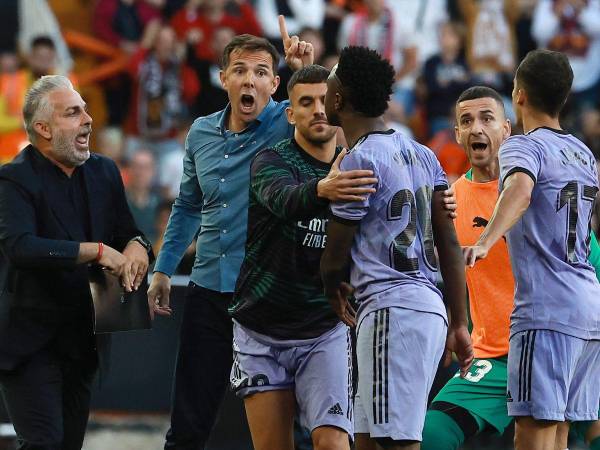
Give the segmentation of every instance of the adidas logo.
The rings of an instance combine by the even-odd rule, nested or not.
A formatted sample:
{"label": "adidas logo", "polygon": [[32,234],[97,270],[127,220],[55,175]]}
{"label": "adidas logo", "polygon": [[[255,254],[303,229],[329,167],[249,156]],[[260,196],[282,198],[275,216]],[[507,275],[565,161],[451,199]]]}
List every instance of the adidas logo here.
{"label": "adidas logo", "polygon": [[513,399],[509,390],[507,392],[507,402],[513,402]]}
{"label": "adidas logo", "polygon": [[336,403],[335,405],[331,407],[328,411],[328,414],[341,415],[343,415],[344,414],[342,409],[339,403]]}

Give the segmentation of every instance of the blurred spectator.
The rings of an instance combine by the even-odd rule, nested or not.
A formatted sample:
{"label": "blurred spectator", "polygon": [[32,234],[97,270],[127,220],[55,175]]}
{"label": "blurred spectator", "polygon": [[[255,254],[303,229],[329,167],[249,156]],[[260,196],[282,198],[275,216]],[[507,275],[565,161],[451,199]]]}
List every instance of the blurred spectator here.
{"label": "blurred spectator", "polygon": [[19,24],[18,3],[10,1],[0,1],[0,16],[3,20],[0,29],[0,52],[15,52],[17,49],[17,39],[19,28]]}
{"label": "blurred spectator", "polygon": [[597,160],[600,160],[600,110],[596,109],[589,109],[583,113],[582,130],[583,139],[586,144],[594,154]]}
{"label": "blurred spectator", "polygon": [[26,58],[29,70],[32,78],[31,82],[32,82],[44,75],[53,74],[58,74],[57,65],[57,55],[56,48],[52,39],[46,36],[38,36],[32,41],[29,53]]}
{"label": "blurred spectator", "polygon": [[142,0],[98,0],[94,14],[93,27],[95,34],[106,42],[118,47],[132,55],[137,49],[145,28],[151,21],[160,19],[160,10],[161,2],[156,0],[152,1]]}
{"label": "blurred spectator", "polygon": [[425,107],[430,136],[443,129],[451,128],[452,122],[449,118],[449,114],[454,107],[455,102],[461,92],[470,85],[470,74],[464,58],[461,29],[458,24],[448,22],[440,26],[439,33],[440,53],[433,56],[426,61],[423,70],[423,75],[426,87],[426,100]]}
{"label": "blurred spectator", "polygon": [[31,78],[29,72],[25,70],[19,70],[19,63],[17,55],[14,52],[6,51],[0,54],[0,164],[7,163],[23,148],[27,145],[28,140],[23,128],[22,111],[24,93],[31,82]]}
{"label": "blurred spectator", "polygon": [[131,63],[131,74],[134,85],[132,102],[126,128],[129,134],[126,145],[126,157],[138,148],[146,148],[152,151],[158,163],[171,151],[177,151],[180,146],[175,137],[179,125],[186,117],[186,106],[191,104],[199,91],[199,83],[194,71],[181,62],[184,49],[179,49],[175,33],[170,26],[148,26],[140,48],[133,57]]}
{"label": "blurred spectator", "polygon": [[531,32],[533,14],[538,1],[539,0],[518,0],[519,6],[519,14],[516,26],[517,52],[517,61],[521,61],[529,51],[534,50],[537,46]]}
{"label": "blurred spectator", "polygon": [[[445,172],[449,183],[451,184],[470,169],[470,164],[462,147],[457,143],[454,130],[450,127],[438,131],[426,145],[435,153],[437,158]],[[450,120],[454,120],[454,112],[452,112]]]}
{"label": "blurred spectator", "polygon": [[247,33],[260,36],[262,31],[251,4],[245,0],[188,0],[183,8],[176,12],[171,19],[170,23],[176,32],[179,39],[194,43],[196,47],[196,54],[199,59],[212,60],[222,55],[214,53],[213,44],[213,34],[221,28],[228,28],[234,31],[235,35]]}
{"label": "blurred spectator", "polygon": [[210,59],[198,58],[194,49],[193,45],[188,45],[187,59],[187,63],[195,72],[200,84],[200,91],[191,107],[191,112],[193,117],[206,116],[222,109],[226,106],[229,100],[226,92],[223,88],[220,80],[221,56],[225,47],[236,34],[231,28],[224,27],[218,28],[212,33],[211,52],[212,57]]}
{"label": "blurred spectator", "polygon": [[185,140],[192,124],[191,122],[183,122],[178,130],[176,138],[180,145],[179,149],[170,153],[163,158],[158,168],[158,180],[161,190],[161,196],[169,200],[173,200],[179,195],[180,184],[183,174],[183,161],[185,154]]}
{"label": "blurred spectator", "polygon": [[586,109],[595,106],[600,99],[600,0],[540,0],[534,14],[532,26],[532,33],[539,46],[562,52],[568,56],[574,75],[571,98],[577,109]]}
{"label": "blurred spectator", "polygon": [[139,228],[150,241],[154,242],[157,237],[156,221],[158,212],[158,208],[161,201],[160,197],[152,190],[154,185],[156,169],[153,155],[149,150],[140,149],[134,153],[129,162],[128,167],[128,180],[125,190],[128,203],[135,222]]}
{"label": "blurred spectator", "polygon": [[343,20],[338,38],[338,49],[349,45],[366,46],[377,51],[384,57],[389,60],[396,70],[398,80],[416,68],[416,47],[410,35],[402,28],[399,16],[393,9],[388,6],[386,0],[365,0],[365,9],[347,15]]}
{"label": "blurred spectator", "polygon": [[[97,0],[92,22],[92,27],[96,36],[100,38],[107,43],[119,48],[131,56],[139,49],[141,39],[147,27],[151,24],[156,24],[160,19],[160,8],[165,0]],[[105,86],[106,105],[108,109],[108,123],[112,125],[121,125],[128,116],[128,107],[132,101],[130,97],[133,90],[132,84],[126,75],[112,78]]]}
{"label": "blurred spectator", "polygon": [[473,81],[477,84],[483,84],[494,88],[506,96],[511,93],[513,74],[516,62],[516,22],[519,12],[517,0],[488,0],[484,1],[472,0],[457,0],[467,27],[467,42],[466,47],[467,61],[473,76]]}
{"label": "blurred spectator", "polygon": [[365,8],[346,16],[341,25],[338,40],[339,49],[349,45],[365,46],[376,50],[394,66],[398,83],[395,90],[394,99],[400,105],[396,108],[392,107],[389,113],[398,112],[391,115],[394,121],[404,121],[404,115],[412,113],[414,78],[405,83],[405,80],[410,79],[417,67],[417,50],[412,36],[402,25],[399,14],[390,6],[386,0],[364,0]]}
{"label": "blurred spectator", "polygon": [[439,52],[438,39],[440,25],[449,20],[448,13],[447,0],[392,0],[389,5],[396,9],[399,15],[402,26],[405,30],[413,36],[413,40],[417,48],[417,62],[419,67],[429,58]]}
{"label": "blurred spectator", "polygon": [[345,16],[351,12],[355,12],[364,7],[362,0],[327,0],[326,2],[324,23],[322,29],[325,46],[325,54],[332,54],[338,51],[337,42],[340,26]]}
{"label": "blurred spectator", "polygon": [[[57,55],[53,40],[46,36],[38,36],[32,40],[29,53],[26,57],[27,66],[19,69],[18,58],[14,52],[6,52],[2,54],[0,64],[2,68],[0,72],[0,163],[9,162],[29,142],[23,127],[22,110],[25,94],[33,82],[43,75],[56,74],[57,70]],[[72,82],[76,81],[71,76]]]}
{"label": "blurred spectator", "polygon": [[325,10],[325,0],[255,0],[256,12],[266,38],[270,40],[281,53],[282,51],[282,45],[278,22],[278,15],[284,15],[289,35],[297,35],[304,28],[321,29],[324,20]]}
{"label": "blurred spectator", "polygon": [[67,75],[73,69],[73,62],[68,48],[63,38],[62,33],[56,18],[49,6],[47,0],[18,0],[19,10],[18,9],[19,18],[19,32],[18,36],[19,48],[21,54],[29,54],[31,51],[31,45],[37,36],[47,36],[53,44],[54,52],[54,57],[53,74]]}
{"label": "blurred spectator", "polygon": [[[124,153],[123,133],[120,128],[116,127],[105,127],[96,133],[96,144],[97,152],[112,159],[121,169],[123,165]],[[127,184],[126,179],[123,183]]]}
{"label": "blurred spectator", "polygon": [[163,18],[168,20],[176,13],[185,6],[187,0],[166,0],[162,12]]}

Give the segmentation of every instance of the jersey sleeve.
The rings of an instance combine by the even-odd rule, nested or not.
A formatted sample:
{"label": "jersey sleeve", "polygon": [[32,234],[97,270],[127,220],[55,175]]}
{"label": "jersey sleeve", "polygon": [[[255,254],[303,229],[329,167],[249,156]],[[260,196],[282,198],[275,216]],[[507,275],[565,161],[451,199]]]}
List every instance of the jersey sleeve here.
{"label": "jersey sleeve", "polygon": [[449,186],[446,174],[442,167],[440,163],[434,155],[432,158],[433,167],[434,183],[434,190],[439,191],[448,190]]}
{"label": "jersey sleeve", "polygon": [[298,180],[289,164],[285,162],[277,152],[271,149],[267,149],[258,153],[251,165],[251,176],[250,191],[252,196],[265,208],[278,218],[285,220],[298,220],[312,217],[328,205],[328,201],[317,196],[317,185],[321,178],[314,178],[305,182]]}
{"label": "jersey sleeve", "polygon": [[[330,207],[332,219],[344,223],[356,223],[366,216],[369,210],[371,194],[365,194],[363,201],[349,202],[333,202]],[[373,171],[374,177],[378,178],[376,169],[372,161],[361,156],[358,151],[353,151],[344,157],[340,165],[341,171],[358,170],[369,170]]]}
{"label": "jersey sleeve", "polygon": [[542,162],[542,153],[536,143],[530,138],[526,136],[514,136],[507,139],[501,146],[499,152],[500,174],[500,181],[502,186],[508,177],[516,172],[522,172],[529,175],[536,184],[539,175]]}

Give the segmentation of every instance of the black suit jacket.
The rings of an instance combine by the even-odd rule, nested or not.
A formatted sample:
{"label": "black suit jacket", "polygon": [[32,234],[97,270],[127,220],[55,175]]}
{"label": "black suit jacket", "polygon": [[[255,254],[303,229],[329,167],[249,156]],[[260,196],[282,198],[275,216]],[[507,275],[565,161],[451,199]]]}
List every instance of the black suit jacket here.
{"label": "black suit jacket", "polygon": [[[42,165],[41,154],[29,145],[9,164],[0,167],[0,370],[11,370],[29,356],[43,348],[54,344],[65,330],[72,331],[73,345],[81,344],[77,339],[93,342],[93,310],[88,281],[88,268],[86,264],[76,264],[81,236],[69,218],[72,213],[56,186],[48,180]],[[91,241],[105,243],[121,252],[130,239],[141,234],[136,226],[128,207],[119,171],[113,160],[93,153],[81,168],[85,187],[89,213]]]}

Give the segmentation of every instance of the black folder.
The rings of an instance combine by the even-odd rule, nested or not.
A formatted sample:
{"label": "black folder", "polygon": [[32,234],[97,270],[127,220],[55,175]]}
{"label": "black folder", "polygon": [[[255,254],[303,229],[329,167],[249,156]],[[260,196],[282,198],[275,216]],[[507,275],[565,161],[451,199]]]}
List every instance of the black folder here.
{"label": "black folder", "polygon": [[137,291],[125,292],[117,277],[98,267],[91,267],[89,271],[90,275],[90,288],[94,305],[95,321],[95,333],[107,333],[151,329],[151,324],[147,295],[148,285],[146,275]]}

